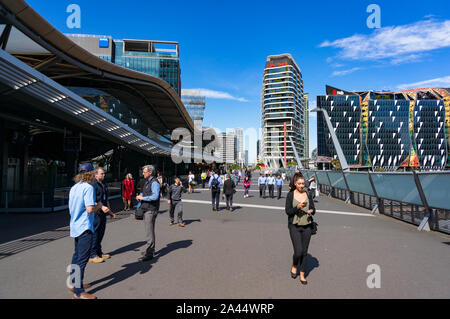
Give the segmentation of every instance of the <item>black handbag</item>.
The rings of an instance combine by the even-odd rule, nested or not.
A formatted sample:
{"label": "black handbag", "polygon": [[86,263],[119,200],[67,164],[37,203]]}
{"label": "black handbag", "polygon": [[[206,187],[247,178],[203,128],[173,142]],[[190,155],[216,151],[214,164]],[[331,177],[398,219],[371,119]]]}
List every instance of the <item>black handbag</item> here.
{"label": "black handbag", "polygon": [[318,226],[317,228],[318,225],[313,219],[311,225],[312,225],[312,229],[311,234],[313,235],[317,234],[317,230]]}

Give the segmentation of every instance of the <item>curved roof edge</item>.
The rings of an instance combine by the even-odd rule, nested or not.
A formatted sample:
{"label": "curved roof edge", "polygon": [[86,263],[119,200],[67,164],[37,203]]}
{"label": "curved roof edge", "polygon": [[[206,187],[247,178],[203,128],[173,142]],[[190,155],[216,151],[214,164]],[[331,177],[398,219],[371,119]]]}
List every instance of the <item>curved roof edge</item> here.
{"label": "curved roof edge", "polygon": [[180,97],[168,83],[156,77],[121,67],[101,59],[82,48],[76,44],[56,29],[33,9],[23,0],[0,0],[0,3],[6,8],[22,23],[31,30],[38,36],[49,44],[69,57],[86,66],[89,72],[93,72],[108,78],[120,79],[125,82],[136,83],[158,87],[174,104],[184,119],[186,123],[187,128],[192,131],[194,130],[194,125],[192,120],[182,102]]}

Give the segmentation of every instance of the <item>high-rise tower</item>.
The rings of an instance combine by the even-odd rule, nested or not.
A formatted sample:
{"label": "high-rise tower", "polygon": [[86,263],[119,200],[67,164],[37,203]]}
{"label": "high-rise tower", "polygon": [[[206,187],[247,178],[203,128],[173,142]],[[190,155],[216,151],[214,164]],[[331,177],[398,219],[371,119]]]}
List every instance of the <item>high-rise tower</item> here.
{"label": "high-rise tower", "polygon": [[295,160],[293,149],[289,139],[291,136],[299,157],[305,157],[305,119],[303,93],[303,81],[300,69],[290,54],[282,54],[267,57],[264,73],[262,94],[261,113],[261,123],[263,134],[263,148],[261,151],[262,156],[270,163],[276,162],[281,166],[285,156],[284,132],[286,131],[286,161]]}

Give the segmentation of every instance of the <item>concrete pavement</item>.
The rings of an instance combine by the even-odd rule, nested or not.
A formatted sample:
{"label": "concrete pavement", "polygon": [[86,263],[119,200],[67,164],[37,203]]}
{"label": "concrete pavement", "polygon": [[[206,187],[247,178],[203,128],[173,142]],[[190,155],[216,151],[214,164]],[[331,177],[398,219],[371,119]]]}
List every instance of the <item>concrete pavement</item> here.
{"label": "concrete pavement", "polygon": [[[185,194],[183,204],[186,227],[168,226],[168,204],[163,200],[156,226],[156,247],[159,255],[151,261],[143,263],[136,261],[144,244],[144,225],[128,213],[121,214],[122,218],[108,223],[103,245],[104,251],[111,254],[112,258],[101,264],[87,264],[85,281],[94,284],[89,291],[100,298],[311,298],[449,298],[450,237],[441,233],[417,231],[415,226],[381,215],[373,216],[365,209],[321,195],[316,206],[318,210],[315,219],[319,225],[318,234],[312,237],[308,258],[307,286],[300,285],[299,279],[290,278],[292,247],[287,227],[287,217],[284,212],[285,199],[258,199],[258,192],[250,192],[250,198],[244,200],[242,189],[235,194],[233,213],[223,209],[217,213],[211,210],[210,191],[197,190],[192,194]],[[29,237],[0,241],[0,252],[4,254],[0,261],[0,298],[72,298],[65,285],[67,277],[66,268],[70,262],[73,251],[73,238],[67,237],[66,225],[35,234],[30,231],[22,232]],[[372,264],[379,264],[381,272],[381,288],[368,289],[366,282],[368,276],[367,267]],[[3,224],[5,228],[14,228],[14,217],[6,218],[10,226]]]}

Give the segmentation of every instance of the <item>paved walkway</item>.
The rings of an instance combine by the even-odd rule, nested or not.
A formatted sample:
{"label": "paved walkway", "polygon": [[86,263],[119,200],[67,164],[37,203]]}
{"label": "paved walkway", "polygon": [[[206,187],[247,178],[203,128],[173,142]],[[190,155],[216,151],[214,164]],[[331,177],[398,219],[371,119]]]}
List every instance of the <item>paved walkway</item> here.
{"label": "paved walkway", "polygon": [[[250,198],[244,200],[242,189],[235,196],[234,211],[211,211],[210,191],[197,189],[193,194],[184,195],[184,215],[186,227],[168,226],[168,202],[163,202],[156,226],[158,256],[150,262],[140,263],[137,259],[144,244],[144,225],[127,212],[120,213],[120,219],[109,221],[103,243],[104,251],[111,254],[112,258],[101,264],[87,264],[86,281],[94,285],[89,291],[102,298],[450,298],[450,236],[434,232],[418,232],[415,226],[381,215],[372,215],[365,209],[322,195],[316,205],[318,211],[315,218],[319,225],[319,233],[312,237],[308,258],[307,286],[301,285],[298,278],[294,280],[289,275],[292,257],[292,247],[287,227],[287,217],[284,212],[285,199],[260,199],[258,192],[250,192]],[[0,215],[0,298],[72,298],[65,285],[67,277],[66,269],[73,252],[73,239],[68,236],[68,212],[45,215]],[[375,263],[381,268],[381,288],[368,289],[367,284],[367,266]]]}

